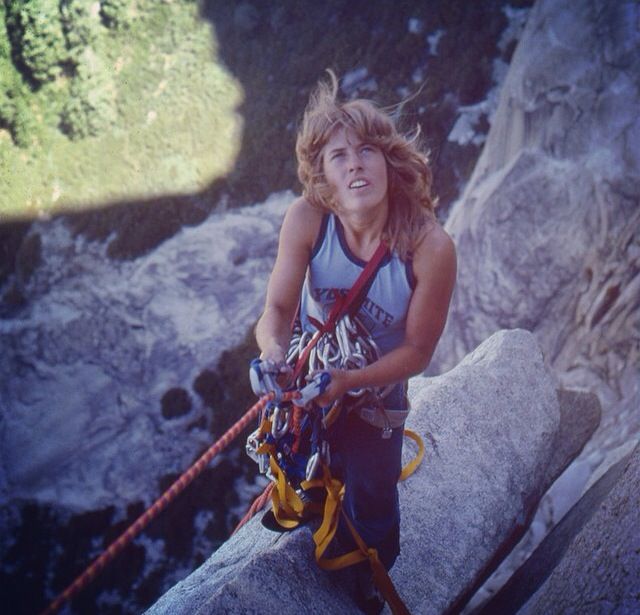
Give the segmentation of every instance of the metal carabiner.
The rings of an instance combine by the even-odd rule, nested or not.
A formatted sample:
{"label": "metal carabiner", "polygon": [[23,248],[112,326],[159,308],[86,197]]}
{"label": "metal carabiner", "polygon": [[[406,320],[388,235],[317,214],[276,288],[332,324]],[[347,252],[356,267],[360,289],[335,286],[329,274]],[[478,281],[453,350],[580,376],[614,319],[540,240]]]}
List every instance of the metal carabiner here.
{"label": "metal carabiner", "polygon": [[261,435],[262,435],[260,426],[249,435],[247,439],[247,444],[251,444],[256,450],[260,446],[261,442]]}
{"label": "metal carabiner", "polygon": [[326,334],[324,341],[323,350],[323,356],[325,367],[339,363],[341,359],[341,355],[339,347],[336,344],[334,337]]}
{"label": "metal carabiner", "polygon": [[259,435],[259,429],[248,436],[245,447],[246,452],[248,456],[256,462],[258,462],[258,455],[257,450],[260,444],[258,439]]}
{"label": "metal carabiner", "polygon": [[317,450],[309,459],[306,466],[306,480],[309,481],[313,479],[316,474],[318,469],[320,466],[320,454]]}
{"label": "metal carabiner", "polygon": [[275,406],[271,420],[272,420],[271,434],[276,440],[282,437],[288,433],[290,422],[290,414],[288,410],[280,406]]}
{"label": "metal carabiner", "polygon": [[261,444],[260,439],[261,433],[259,428],[248,436],[245,447],[246,453],[252,460],[258,464],[258,469],[261,474],[265,474],[269,466],[269,458],[268,454],[262,453],[258,453],[257,450]]}
{"label": "metal carabiner", "polygon": [[356,368],[363,368],[368,364],[367,361],[366,357],[361,353],[357,352],[353,352],[350,357],[353,362],[356,366]]}
{"label": "metal carabiner", "polygon": [[282,396],[282,391],[276,380],[278,370],[274,370],[272,362],[264,361],[260,359],[253,359],[250,364],[250,384],[253,391],[256,396],[261,397],[268,394],[273,393],[276,401],[280,400]]}
{"label": "metal carabiner", "polygon": [[309,354],[308,366],[308,372],[312,372],[319,368],[317,364],[318,362],[318,349],[315,345],[311,350]]}
{"label": "metal carabiner", "polygon": [[330,356],[331,348],[327,341],[323,340],[322,346],[318,349],[319,365],[314,366],[314,370],[321,369],[327,369],[331,361]]}
{"label": "metal carabiner", "polygon": [[348,314],[347,314],[342,318],[344,319],[344,323],[347,330],[347,331],[353,335],[357,335],[358,331],[357,326]]}
{"label": "metal carabiner", "polygon": [[293,364],[299,355],[299,336],[292,338],[290,344],[289,348],[286,355],[286,361],[289,365]]}
{"label": "metal carabiner", "polygon": [[341,352],[336,340],[332,340],[331,346],[330,347],[334,354],[328,359],[332,364],[336,364],[340,365],[342,362],[342,357]]}
{"label": "metal carabiner", "polygon": [[298,355],[301,355],[311,339],[311,333],[307,332],[308,331],[303,331],[300,336],[300,339],[298,347]]}
{"label": "metal carabiner", "polygon": [[258,459],[257,461],[258,465],[259,473],[266,474],[270,467],[269,460],[269,454],[258,454]]}
{"label": "metal carabiner", "polygon": [[349,339],[347,331],[345,329],[344,322],[342,319],[337,325],[335,331],[335,335],[339,350],[339,352],[342,358],[342,365],[345,365],[347,361],[350,354]]}

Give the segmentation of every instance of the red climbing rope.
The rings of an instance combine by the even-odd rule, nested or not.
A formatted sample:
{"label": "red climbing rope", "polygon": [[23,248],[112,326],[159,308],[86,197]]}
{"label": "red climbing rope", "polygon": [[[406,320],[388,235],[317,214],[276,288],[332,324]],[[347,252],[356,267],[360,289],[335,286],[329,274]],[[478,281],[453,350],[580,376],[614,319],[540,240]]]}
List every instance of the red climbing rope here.
{"label": "red climbing rope", "polygon": [[[56,598],[49,605],[42,615],[51,615],[57,612],[63,604],[79,593],[83,589],[154,519],[202,472],[215,456],[228,446],[265,407],[268,402],[274,399],[275,394],[271,393],[264,396],[255,404],[232,426],[227,430],[219,440],[209,447],[191,467],[186,471],[126,530]],[[283,401],[288,401],[300,396],[297,391],[283,393]]]}

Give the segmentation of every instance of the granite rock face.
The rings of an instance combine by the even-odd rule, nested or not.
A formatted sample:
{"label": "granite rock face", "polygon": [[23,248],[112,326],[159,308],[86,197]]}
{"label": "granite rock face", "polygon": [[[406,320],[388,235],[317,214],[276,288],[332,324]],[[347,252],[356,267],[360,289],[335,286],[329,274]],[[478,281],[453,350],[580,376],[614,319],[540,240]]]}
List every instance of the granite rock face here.
{"label": "granite rock face", "polygon": [[113,504],[124,507],[132,501],[156,497],[158,472],[182,471],[212,438],[208,426],[216,417],[195,389],[199,373],[214,366],[224,350],[235,347],[251,326],[262,305],[268,275],[275,256],[277,229],[291,194],[275,197],[266,204],[214,216],[196,228],[187,228],[148,255],[133,261],[114,263],[104,257],[104,247],[71,238],[65,226],[49,224],[41,236],[44,265],[36,271],[25,288],[31,302],[18,318],[0,320],[0,504],[19,499],[55,504],[78,513]]}
{"label": "granite rock face", "polygon": [[[412,381],[410,391],[412,407],[416,410],[407,425],[430,443],[421,472],[416,479],[401,485],[401,509],[403,521],[402,550],[395,572],[398,590],[406,599],[409,610],[415,613],[442,613],[462,602],[497,552],[513,539],[514,528],[524,529],[540,498],[548,486],[547,469],[554,452],[553,440],[560,427],[560,411],[553,379],[531,334],[522,330],[497,332],[461,361],[458,366],[440,378]],[[420,562],[421,573],[416,573],[416,562]]]}
{"label": "granite rock face", "polygon": [[593,446],[610,449],[620,445],[640,429],[640,419],[633,410],[639,404],[640,232],[640,114],[640,37],[638,4],[630,1],[608,2],[601,0],[540,0],[532,9],[503,86],[486,144],[462,198],[454,206],[445,226],[456,240],[459,259],[459,276],[449,321],[432,366],[432,374],[450,368],[481,341],[500,328],[522,327],[534,333],[563,386],[583,388],[597,392],[603,403],[603,431]]}
{"label": "granite rock face", "polygon": [[[551,481],[548,469],[555,454],[553,437],[561,431],[561,416],[553,378],[532,335],[522,330],[498,332],[464,359],[455,369],[437,378],[414,378],[409,389],[413,410],[407,426],[419,433],[426,443],[427,454],[417,473],[400,486],[402,521],[402,552],[391,574],[411,613],[440,613],[459,602],[483,573],[487,562],[512,538],[514,526],[523,528]],[[285,535],[268,532],[255,518],[226,542],[206,563],[162,597],[147,613],[211,613],[304,612],[343,613],[355,609],[344,581],[324,573],[313,563],[311,533],[307,527]],[[411,457],[411,444],[404,453]]]}
{"label": "granite rock face", "polygon": [[[487,615],[494,615],[497,611],[492,608],[494,595],[506,584],[512,584],[515,569],[520,572],[523,563],[536,546],[549,530],[550,524],[557,523],[567,512],[582,492],[589,477],[589,464],[576,464],[574,460],[578,457],[600,424],[601,408],[597,395],[587,392],[561,389],[557,391],[560,413],[560,427],[554,436],[552,447],[553,452],[546,470],[545,484],[548,488],[540,501],[534,517],[523,536],[521,527],[515,527],[512,535],[486,566],[486,575],[491,575],[489,579],[483,577],[461,598],[460,602],[468,603],[464,612],[475,612],[481,605]],[[530,582],[515,581],[519,594],[530,595]],[[501,609],[516,611],[510,603],[516,604],[511,598],[499,604]],[[543,564],[547,575],[553,564],[550,560]],[[565,471],[571,465],[571,471]]]}
{"label": "granite rock face", "polygon": [[600,427],[578,458],[545,498],[529,534],[499,573],[505,579],[515,569],[505,570],[512,562],[521,562],[595,479],[617,460],[617,450],[640,434],[640,357],[640,132],[640,40],[638,3],[627,1],[582,0],[578,2],[539,0],[533,7],[510,66],[485,146],[462,197],[453,207],[445,226],[457,243],[459,269],[458,281],[447,326],[429,371],[436,374],[451,368],[471,349],[498,329],[521,327],[533,332],[561,386],[597,393],[603,407]]}

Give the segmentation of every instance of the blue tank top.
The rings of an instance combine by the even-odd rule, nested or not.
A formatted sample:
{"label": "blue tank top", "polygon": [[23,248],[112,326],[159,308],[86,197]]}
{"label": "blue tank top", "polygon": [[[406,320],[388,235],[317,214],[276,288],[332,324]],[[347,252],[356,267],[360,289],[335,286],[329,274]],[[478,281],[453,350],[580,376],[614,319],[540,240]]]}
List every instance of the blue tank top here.
{"label": "blue tank top", "polygon": [[[351,252],[347,243],[343,227],[338,217],[327,213],[323,218],[317,240],[313,248],[301,295],[300,318],[303,329],[315,332],[315,327],[310,323],[309,316],[321,322],[325,321],[338,294],[346,294],[367,264]],[[391,254],[383,260],[360,307],[357,315],[369,332],[383,355],[398,347],[404,341],[407,310],[415,284],[411,261],[402,261],[397,254]],[[406,405],[404,392],[406,388],[403,382],[385,400],[385,406],[401,409]]]}

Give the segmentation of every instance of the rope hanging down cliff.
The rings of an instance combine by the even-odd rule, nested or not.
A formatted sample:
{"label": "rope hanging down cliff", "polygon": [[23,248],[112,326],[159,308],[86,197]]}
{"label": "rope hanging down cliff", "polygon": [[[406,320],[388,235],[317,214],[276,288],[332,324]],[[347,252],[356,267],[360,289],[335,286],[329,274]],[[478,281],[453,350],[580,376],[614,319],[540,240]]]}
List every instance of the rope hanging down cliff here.
{"label": "rope hanging down cliff", "polygon": [[[43,611],[42,615],[51,615],[57,612],[65,602],[69,601],[94,580],[105,567],[156,517],[202,472],[215,456],[224,450],[259,414],[266,405],[275,398],[275,393],[265,395],[255,404],[232,426],[225,432],[221,438],[208,448],[190,468],[185,472],[126,530],[82,573]],[[296,390],[282,394],[284,400],[291,400],[301,395]]]}

